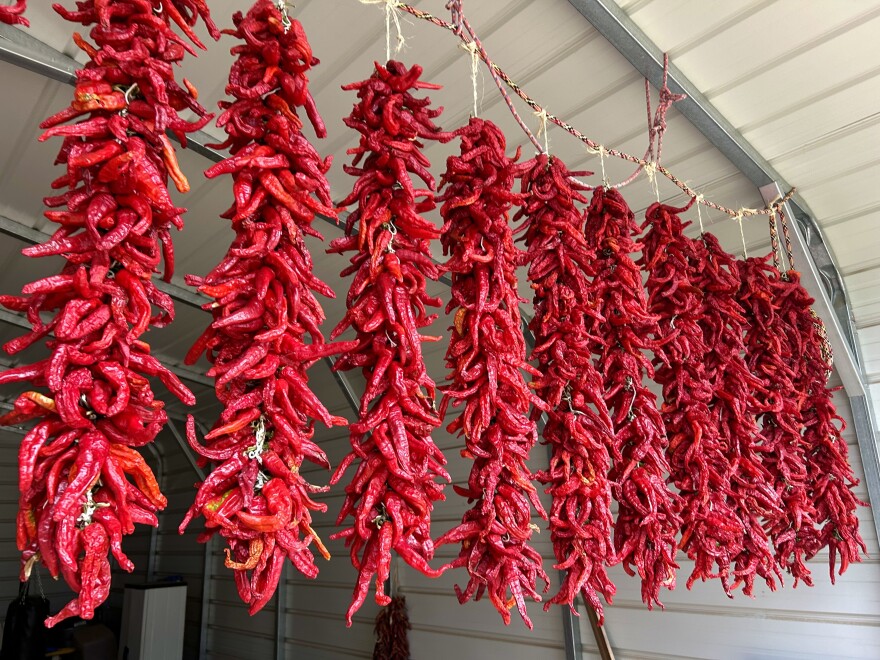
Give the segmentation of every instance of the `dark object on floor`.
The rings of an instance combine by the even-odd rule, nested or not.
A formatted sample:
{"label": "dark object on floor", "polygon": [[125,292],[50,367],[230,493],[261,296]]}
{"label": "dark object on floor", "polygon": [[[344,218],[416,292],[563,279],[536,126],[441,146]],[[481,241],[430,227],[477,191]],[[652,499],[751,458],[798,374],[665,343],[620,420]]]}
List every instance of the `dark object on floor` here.
{"label": "dark object on floor", "polygon": [[0,650],[0,660],[42,660],[45,656],[47,631],[43,623],[49,614],[49,601],[43,596],[28,596],[29,582],[21,582],[19,590],[19,594],[8,606],[3,633],[2,646]]}
{"label": "dark object on floor", "polygon": [[78,653],[78,657],[82,660],[116,660],[117,654],[117,646],[115,637],[110,629],[103,625],[88,625],[76,628],[73,634],[73,645]]}

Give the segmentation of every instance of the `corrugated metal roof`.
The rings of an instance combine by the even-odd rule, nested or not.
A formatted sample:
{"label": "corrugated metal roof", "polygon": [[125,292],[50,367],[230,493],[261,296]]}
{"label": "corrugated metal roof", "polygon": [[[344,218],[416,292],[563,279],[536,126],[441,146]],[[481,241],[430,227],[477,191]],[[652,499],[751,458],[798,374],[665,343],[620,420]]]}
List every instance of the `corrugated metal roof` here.
{"label": "corrugated metal roof", "polygon": [[[880,398],[880,252],[875,228],[880,215],[880,188],[876,184],[880,138],[880,62],[875,54],[880,30],[880,7],[872,0],[634,0],[618,3],[706,96],[803,195],[823,229],[848,287],[875,404]],[[817,587],[728,601],[717,584],[697,585],[691,593],[681,588],[665,598],[669,611],[647,613],[639,600],[637,580],[616,573],[619,596],[607,613],[607,628],[619,658],[877,657],[880,653],[880,551],[867,510],[860,512],[872,556],[829,587],[819,558],[816,563]],[[637,71],[565,0],[487,0],[466,2],[465,9],[494,59],[541,103],[602,144],[641,154],[646,146],[644,84]],[[373,59],[384,59],[385,30],[381,10],[351,0],[300,0],[295,8],[322,63],[314,72],[311,86],[331,135],[318,150],[335,155],[331,179],[335,199],[346,195],[352,182],[340,167],[356,137],[340,123],[355,99],[339,85],[369,76]],[[556,609],[546,614],[532,605],[536,633],[502,626],[487,603],[458,606],[450,586],[460,575],[430,582],[404,571],[401,579],[410,600],[415,658],[504,654],[512,658],[562,657],[562,623]],[[0,96],[0,113],[7,128],[0,131],[0,213],[45,230],[40,201],[59,170],[50,167],[59,143],[37,144],[38,121],[66,105],[71,88],[0,63],[0,76],[15,93]],[[314,585],[291,577],[289,643],[291,653],[302,644],[312,658],[351,657],[369,651],[371,609],[358,614],[353,638],[339,628],[353,578],[342,543],[331,544],[334,560]],[[664,145],[664,164],[711,200],[734,208],[763,206],[758,190],[673,108]],[[206,273],[222,256],[232,233],[218,216],[231,200],[228,180],[207,182],[198,174],[207,166],[203,158],[184,151],[180,160],[194,187],[190,195],[176,198],[189,209],[186,229],[177,237],[178,273]],[[408,46],[399,59],[424,65],[427,79],[445,86],[431,97],[446,108],[440,124],[451,129],[466,121],[472,107],[469,57],[448,33],[412,18],[403,21]],[[247,636],[268,634],[250,626],[224,578],[218,576],[211,644],[216,657],[236,657],[235,648],[253,649]],[[197,84],[209,109],[221,98],[230,62],[227,37],[196,61],[188,60],[182,72]],[[147,337],[154,349],[178,361],[207,322],[206,314],[178,305],[178,322]],[[21,258],[15,241],[0,243],[4,293],[53,270],[58,264]],[[76,57],[68,26],[44,3],[30,3],[31,35]],[[511,147],[528,146],[485,74],[478,80],[481,114],[503,126]],[[557,128],[550,128],[551,151],[576,169],[599,169],[598,158]],[[704,218],[729,251],[741,252],[739,228],[723,214],[704,210]],[[348,287],[337,275],[347,262],[337,256],[321,257],[322,247],[313,241],[317,273],[339,293]],[[470,464],[457,457],[462,443],[441,432],[436,438],[450,458],[454,481],[463,482]],[[458,521],[466,505],[451,493],[436,509],[437,533]],[[748,250],[765,253],[769,242],[765,219],[745,221]],[[313,378],[319,394],[341,412],[346,405],[322,366]],[[333,462],[338,463],[348,446],[344,432],[317,430]],[[624,191],[637,214],[655,198],[643,179]],[[439,382],[445,374],[442,345],[425,347],[430,370]],[[211,0],[212,12],[222,26],[243,3]],[[328,536],[341,500],[338,490],[326,497],[331,511],[318,524]],[[433,145],[426,151],[438,174],[453,146]],[[327,303],[328,329],[343,315],[345,296]],[[630,165],[608,160],[609,177],[616,181],[630,174]],[[684,199],[676,188],[661,179],[661,197],[676,204]],[[424,0],[413,4],[443,16],[443,0]],[[210,415],[216,406],[206,393],[198,411]],[[861,473],[854,436],[846,435],[857,471]],[[544,555],[552,558],[548,534],[537,538]],[[519,102],[525,120],[536,130],[539,120]],[[585,657],[590,657],[591,632],[584,628]],[[320,227],[330,239],[342,232],[329,225]],[[441,332],[449,323],[443,318],[434,326]]]}

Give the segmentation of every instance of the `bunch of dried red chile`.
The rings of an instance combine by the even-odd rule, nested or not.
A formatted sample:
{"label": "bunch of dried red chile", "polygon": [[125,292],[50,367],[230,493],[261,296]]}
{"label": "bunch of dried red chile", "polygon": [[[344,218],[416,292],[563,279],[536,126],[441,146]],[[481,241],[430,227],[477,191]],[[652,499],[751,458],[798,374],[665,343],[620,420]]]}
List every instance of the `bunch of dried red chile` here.
{"label": "bunch of dried red chile", "polygon": [[[343,425],[308,388],[308,368],[331,356],[336,370],[360,369],[367,384],[350,430],[351,450],[330,479],[333,485],[354,467],[337,523],[359,576],[347,617],[349,624],[376,579],[376,602],[385,606],[393,552],[425,576],[465,567],[469,579],[458,600],[489,598],[507,624],[514,606],[530,628],[525,598],[540,601],[550,582],[531,537],[547,519],[562,585],[546,603],[572,606],[580,593],[599,612],[616,592],[607,570],[616,563],[640,579],[645,604],[660,604],[660,589],[675,587],[679,548],[694,562],[687,583],[719,577],[725,591],[751,594],[756,577],[775,590],[785,571],[810,584],[806,560],[828,547],[832,573],[861,558],[854,479],[827,380],[830,370],[822,329],[795,272],[781,273],[762,259],[735,260],[710,234],[688,238],[678,209],[654,203],[641,229],[619,191],[599,187],[588,201],[578,177],[555,157],[511,158],[499,127],[477,117],[452,134],[438,129],[419,66],[377,65],[371,78],[348,86],[359,98],[345,123],[361,135],[345,171],[358,179],[340,206],[349,208],[344,236],[331,242],[329,253],[352,253],[346,313],[330,340],[349,332],[353,339],[327,344],[320,329],[325,316],[315,294],[335,295],[316,275],[304,240],[316,215],[337,217],[326,176],[330,164],[302,133],[304,114],[319,138],[327,134],[308,87],[308,71],[317,63],[301,25],[273,0],[259,0],[225,32],[239,39],[220,118],[230,155],[205,175],[231,174],[234,203],[226,214],[236,237],[220,264],[206,275],[186,279],[208,298],[212,321],[186,358],[190,364],[206,354],[223,412],[201,442],[190,417],[186,437],[209,471],[180,530],[196,516],[205,518],[201,542],[219,533],[240,595],[253,615],[272,597],[287,559],[308,578],[318,575],[314,552],[330,557],[312,525],[311,512],[327,510],[301,472],[305,461],[331,467],[313,438],[315,423]],[[183,138],[210,120],[189,81],[175,82],[171,67],[193,49],[171,26],[201,47],[192,29],[199,18],[219,37],[201,0],[85,2],[64,17],[90,26],[93,44],[74,36],[91,61],[80,71],[72,105],[44,123],[45,135],[65,138],[58,160],[68,171],[52,185],[67,191],[45,200],[48,218],[61,226],[47,243],[24,250],[27,256],[63,255],[62,274],[35,281],[0,304],[27,315],[34,330],[4,347],[11,355],[46,337],[50,358],[0,373],[0,383],[28,380],[46,392],[24,392],[2,423],[39,419],[21,444],[18,545],[23,554],[23,579],[38,560],[79,594],[49,625],[67,616],[89,617],[109,592],[109,552],[126,571],[134,569],[120,545],[138,522],[153,525],[166,500],[137,447],[150,443],[168,420],[147,379],[154,375],[188,405],[193,395],[151,355],[140,335],[173,320],[172,301],[150,281],[164,259],[166,280],[174,270],[169,226],[182,227],[182,213],[169,198],[167,179],[188,190],[165,130]],[[452,488],[471,505],[459,523],[433,541],[430,515],[450,478],[432,434],[457,410],[446,430],[464,438],[462,456],[474,461],[467,482]],[[451,280],[448,375],[440,404],[421,349],[441,303],[427,288],[443,274]],[[460,154],[450,157],[438,191],[423,144],[460,139]],[[526,351],[517,270],[524,266],[533,295],[533,351]],[[550,450],[549,467],[534,474],[529,467],[540,426]],[[460,547],[450,564],[433,569],[435,544]],[[439,204],[442,228],[423,217]],[[448,258],[442,265],[432,260],[432,240]],[[535,482],[545,484],[550,504],[546,513]],[[646,384],[650,379],[662,386],[661,405]]]}
{"label": "bunch of dried red chile", "polygon": [[[195,397],[154,357],[141,337],[150,327],[162,327],[173,321],[173,301],[150,280],[164,259],[164,278],[170,281],[173,267],[170,227],[182,228],[184,211],[173,204],[166,184],[170,176],[182,193],[189,189],[165,130],[181,137],[204,126],[212,117],[197,103],[195,87],[175,81],[173,69],[193,47],[172,28],[178,26],[197,46],[202,46],[191,29],[201,17],[213,37],[219,35],[200,0],[165,0],[163,13],[147,2],[112,3],[80,1],[75,12],[55,7],[64,18],[90,27],[91,43],[77,33],[73,38],[90,60],[78,73],[72,105],[42,123],[43,140],[57,136],[64,138],[56,163],[65,165],[67,172],[52,183],[60,194],[45,199],[47,218],[60,226],[47,242],[23,250],[30,257],[61,255],[66,261],[61,273],[25,285],[22,296],[0,296],[2,306],[27,315],[33,330],[3,347],[11,355],[46,337],[50,357],[0,373],[0,383],[27,381],[44,391],[24,392],[1,422],[7,424],[38,419],[21,444],[19,455],[20,506],[17,522],[17,545],[23,556],[22,579],[27,578],[35,562],[40,561],[54,578],[61,576],[78,596],[46,622],[50,626],[71,615],[89,618],[110,592],[110,552],[125,571],[134,569],[121,547],[122,536],[133,533],[135,523],[158,525],[156,513],[167,504],[151,470],[136,448],[152,442],[167,420],[163,402],[154,397],[148,377],[157,377],[183,402],[192,406]],[[180,117],[189,110],[197,116],[193,122]]]}

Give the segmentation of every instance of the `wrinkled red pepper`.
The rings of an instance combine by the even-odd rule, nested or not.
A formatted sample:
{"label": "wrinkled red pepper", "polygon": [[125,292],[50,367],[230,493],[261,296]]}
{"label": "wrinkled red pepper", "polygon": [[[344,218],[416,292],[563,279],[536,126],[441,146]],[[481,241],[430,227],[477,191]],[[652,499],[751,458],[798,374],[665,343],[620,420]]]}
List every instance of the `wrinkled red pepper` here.
{"label": "wrinkled red pepper", "polygon": [[[182,227],[182,210],[174,207],[166,187],[170,175],[182,191],[187,187],[164,131],[169,128],[183,138],[210,118],[196,101],[194,88],[180,88],[173,76],[173,68],[191,48],[171,28],[172,20],[187,34],[200,15],[213,35],[217,34],[202,0],[164,0],[165,11],[157,15],[150,3],[81,1],[73,12],[54,6],[63,17],[90,26],[94,47],[77,34],[74,39],[90,59],[78,73],[72,105],[41,124],[47,130],[40,139],[65,137],[57,162],[68,170],[52,184],[65,192],[45,200],[48,219],[61,225],[48,242],[22,250],[28,256],[62,255],[67,262],[60,273],[24,286],[21,297],[1,296],[0,304],[13,311],[26,313],[34,329],[28,334],[4,345],[11,355],[48,336],[49,359],[0,373],[0,384],[27,380],[48,393],[24,392],[0,424],[39,419],[20,447],[20,506],[16,543],[23,554],[22,579],[26,579],[35,561],[42,561],[53,577],[62,576],[78,596],[46,623],[50,626],[71,615],[88,619],[110,592],[109,552],[129,572],[134,566],[121,550],[121,536],[133,533],[135,523],[158,525],[155,514],[166,502],[149,467],[134,448],[151,442],[167,420],[163,402],[155,400],[147,376],[156,376],[185,403],[192,406],[195,397],[149,353],[149,346],[139,339],[148,328],[165,326],[174,318],[172,301],[150,281],[164,257],[166,280],[173,268],[169,226]],[[179,116],[182,110],[193,110],[199,119],[190,123]]]}
{"label": "wrinkled red pepper", "polygon": [[186,437],[205,462],[216,466],[201,485],[180,529],[181,534],[195,514],[204,516],[207,531],[198,538],[203,543],[218,531],[228,544],[226,566],[234,571],[238,591],[253,616],[274,595],[286,557],[303,574],[313,579],[318,572],[312,548],[329,560],[329,553],[311,526],[311,511],[325,511],[327,506],[313,501],[312,494],[326,490],[310,484],[301,473],[306,460],[329,468],[325,454],[313,441],[315,419],[329,426],[347,424],[344,418],[332,416],[309,388],[307,370],[316,362],[352,346],[353,342],[327,345],[319,329],[325,317],[315,293],[333,297],[332,290],[315,277],[303,234],[319,235],[311,226],[317,212],[335,218],[326,176],[331,158],[322,159],[302,133],[299,113],[306,112],[319,136],[324,131],[308,91],[307,72],[317,63],[300,22],[285,15],[272,0],[258,0],[246,14],[238,12],[232,17],[236,29],[225,31],[243,41],[231,49],[236,58],[226,90],[235,100],[220,102],[224,111],[217,123],[226,129],[230,157],[208,169],[208,178],[231,173],[235,200],[227,214],[236,236],[223,261],[205,277],[188,276],[187,281],[211,299],[212,322],[185,359],[191,365],[205,352],[212,365],[207,375],[216,378],[216,395],[225,408],[201,445],[190,417]]}
{"label": "wrinkled red pepper", "polygon": [[[361,399],[358,421],[350,426],[352,451],[335,471],[331,483],[337,483],[350,465],[358,464],[336,523],[341,524],[351,515],[353,524],[330,538],[344,538],[359,576],[347,615],[348,626],[366,598],[372,577],[376,575],[376,603],[385,606],[391,602],[383,587],[389,576],[392,550],[415,569],[433,578],[440,574],[428,565],[435,553],[430,528],[433,503],[444,498],[442,480],[449,480],[444,457],[430,435],[442,422],[435,408],[435,384],[426,371],[420,343],[440,339],[419,334],[420,329],[430,325],[437,317],[425,309],[441,303],[427,294],[426,283],[439,277],[438,268],[431,259],[430,241],[439,237],[439,230],[421,215],[434,208],[434,179],[427,170],[429,163],[422,153],[423,140],[447,141],[453,136],[443,132],[432,122],[442,110],[430,108],[430,99],[412,94],[421,89],[438,89],[418,79],[423,69],[416,65],[408,69],[401,62],[389,61],[385,66],[375,63],[375,73],[369,79],[342,87],[358,91],[358,101],[344,123],[361,134],[358,146],[348,151],[356,157],[344,171],[359,178],[342,205],[357,204],[347,218],[346,236],[332,241],[330,252],[356,252],[342,275],[355,275],[346,300],[347,313],[331,336],[336,337],[350,327],[356,332],[356,345],[341,355],[333,368],[344,371],[360,367],[367,384]],[[414,176],[421,178],[428,189],[415,189]]]}
{"label": "wrinkled red pepper", "polygon": [[685,225],[677,215],[685,210],[656,203],[647,210],[642,267],[648,274],[649,310],[660,318],[655,354],[656,380],[663,388],[663,418],[670,443],[666,453],[670,464],[670,477],[684,501],[681,547],[695,563],[686,585],[718,577],[728,597],[738,584],[751,596],[756,574],[775,590],[778,573],[768,537],[763,527],[763,517],[775,516],[782,505],[762,462],[755,419],[756,398],[761,396],[762,380],[753,376],[745,358],[746,317],[738,299],[741,275],[734,258],[722,250],[716,238],[709,233],[696,240],[683,235]]}
{"label": "wrinkled red pepper", "polygon": [[594,339],[592,348],[603,382],[605,401],[614,425],[613,465],[608,476],[618,507],[614,538],[616,555],[629,575],[640,574],[642,599],[651,610],[655,603],[662,606],[659,597],[661,587],[674,589],[676,577],[676,536],[681,525],[681,499],[668,488],[664,478],[670,469],[665,454],[668,442],[654,393],[643,383],[644,376],[654,377],[654,370],[644,352],[657,349],[657,343],[650,338],[659,335],[658,318],[649,312],[640,272],[630,255],[641,247],[632,238],[640,232],[632,213],[619,191],[600,187],[594,192],[587,215],[585,231],[588,246],[595,251],[596,260],[590,295],[597,303],[588,331]]}
{"label": "wrinkled red pepper", "polygon": [[27,0],[16,0],[15,4],[9,5],[4,5],[0,6],[0,22],[12,25],[19,24],[29,27],[29,20],[23,15],[27,8]]}
{"label": "wrinkled red pepper", "polygon": [[457,493],[474,503],[461,522],[438,540],[437,544],[461,543],[460,555],[445,568],[467,567],[469,581],[465,589],[455,588],[460,603],[487,595],[507,625],[511,622],[509,610],[515,605],[528,628],[533,628],[526,607],[525,596],[541,601],[536,585],[539,578],[549,585],[540,554],[528,543],[537,527],[532,521],[532,508],[546,520],[527,462],[537,438],[536,422],[530,418],[530,407],[547,408],[529,389],[520,370],[539,375],[527,362],[519,308],[516,269],[525,257],[514,245],[507,212],[523,200],[512,189],[521,167],[505,154],[505,139],[499,128],[488,121],[473,117],[467,126],[455,132],[461,137],[461,156],[450,156],[444,176],[441,213],[445,222],[441,238],[445,255],[451,255],[444,268],[452,278],[451,298],[446,312],[456,311],[446,361],[450,371],[441,410],[462,406],[462,412],[446,429],[465,438],[466,448],[461,455],[475,460],[466,486],[453,486]]}
{"label": "wrinkled red pepper", "polygon": [[[575,206],[587,202],[574,175],[558,158],[541,155],[532,160],[522,179],[522,189],[527,198],[516,218],[523,217],[531,286],[534,291],[534,316],[529,325],[536,339],[532,359],[537,361],[541,376],[534,377],[531,385],[537,396],[549,405],[542,434],[551,449],[550,467],[536,475],[552,497],[550,530],[559,569],[564,575],[559,592],[544,605],[565,604],[575,610],[575,600],[581,592],[602,621],[604,612],[599,597],[600,593],[609,604],[616,590],[605,567],[616,563],[612,538],[611,485],[608,479],[613,450],[613,425],[605,402],[602,377],[592,362],[590,329],[597,302],[590,297],[595,257],[583,234],[584,213]],[[533,416],[541,414],[536,407]]]}
{"label": "wrinkled red pepper", "polygon": [[797,410],[797,447],[778,446],[777,452],[799,451],[798,472],[781,475],[778,486],[786,505],[786,515],[773,522],[770,533],[775,543],[777,562],[797,579],[812,585],[811,573],[804,563],[826,547],[829,549],[829,572],[833,584],[839,554],[841,575],[852,562],[859,562],[867,548],[858,530],[857,507],[863,505],[852,492],[858,483],[849,464],[847,445],[841,434],[845,423],[836,412],[832,398],[833,390],[826,385],[831,369],[831,353],[822,323],[811,308],[813,300],[800,283],[800,274],[792,269],[778,277],[772,276],[774,310],[778,320],[779,337],[783,338],[782,350],[783,362],[791,375],[792,391],[790,395]]}

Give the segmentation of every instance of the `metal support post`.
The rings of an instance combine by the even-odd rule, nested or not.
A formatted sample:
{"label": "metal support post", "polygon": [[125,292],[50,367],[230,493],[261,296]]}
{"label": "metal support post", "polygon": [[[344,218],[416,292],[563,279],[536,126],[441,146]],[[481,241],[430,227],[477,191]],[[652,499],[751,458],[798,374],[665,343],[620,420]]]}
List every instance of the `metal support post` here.
{"label": "metal support post", "polygon": [[285,573],[287,566],[285,561],[277,587],[276,596],[275,646],[275,660],[285,660],[286,626],[286,596],[287,586]]}
{"label": "metal support post", "polygon": [[[149,552],[147,560],[147,569],[146,582],[151,582],[155,579],[156,569],[156,560],[158,545],[158,526],[150,528],[150,533]],[[150,442],[146,446],[156,461],[157,467],[155,475],[157,481],[161,486],[164,476],[164,460],[154,443]]]}
{"label": "metal support post", "polygon": [[204,544],[203,584],[202,585],[199,642],[199,660],[207,660],[207,651],[208,641],[207,637],[208,627],[208,621],[210,614],[210,585],[213,574],[213,537]]}
{"label": "metal support post", "polygon": [[334,366],[336,359],[328,356],[325,360],[329,368],[332,375],[343,394],[352,411],[357,415],[360,409],[360,402],[359,398],[355,393],[347,376],[341,371],[334,370]]}
{"label": "metal support post", "polygon": [[171,432],[182,452],[193,469],[203,482],[206,478],[206,473],[198,464],[194,455],[189,445],[186,440],[181,434],[175,422],[169,418],[167,423],[167,427]]}
{"label": "metal support post", "polygon": [[[204,561],[203,566],[200,623],[199,640],[199,660],[207,660],[207,641],[208,621],[210,614],[210,584],[213,573],[213,537],[204,544]],[[173,421],[169,419],[167,426],[177,442],[181,450],[195,472],[203,482],[207,475],[202,468],[198,466],[190,448]]]}

